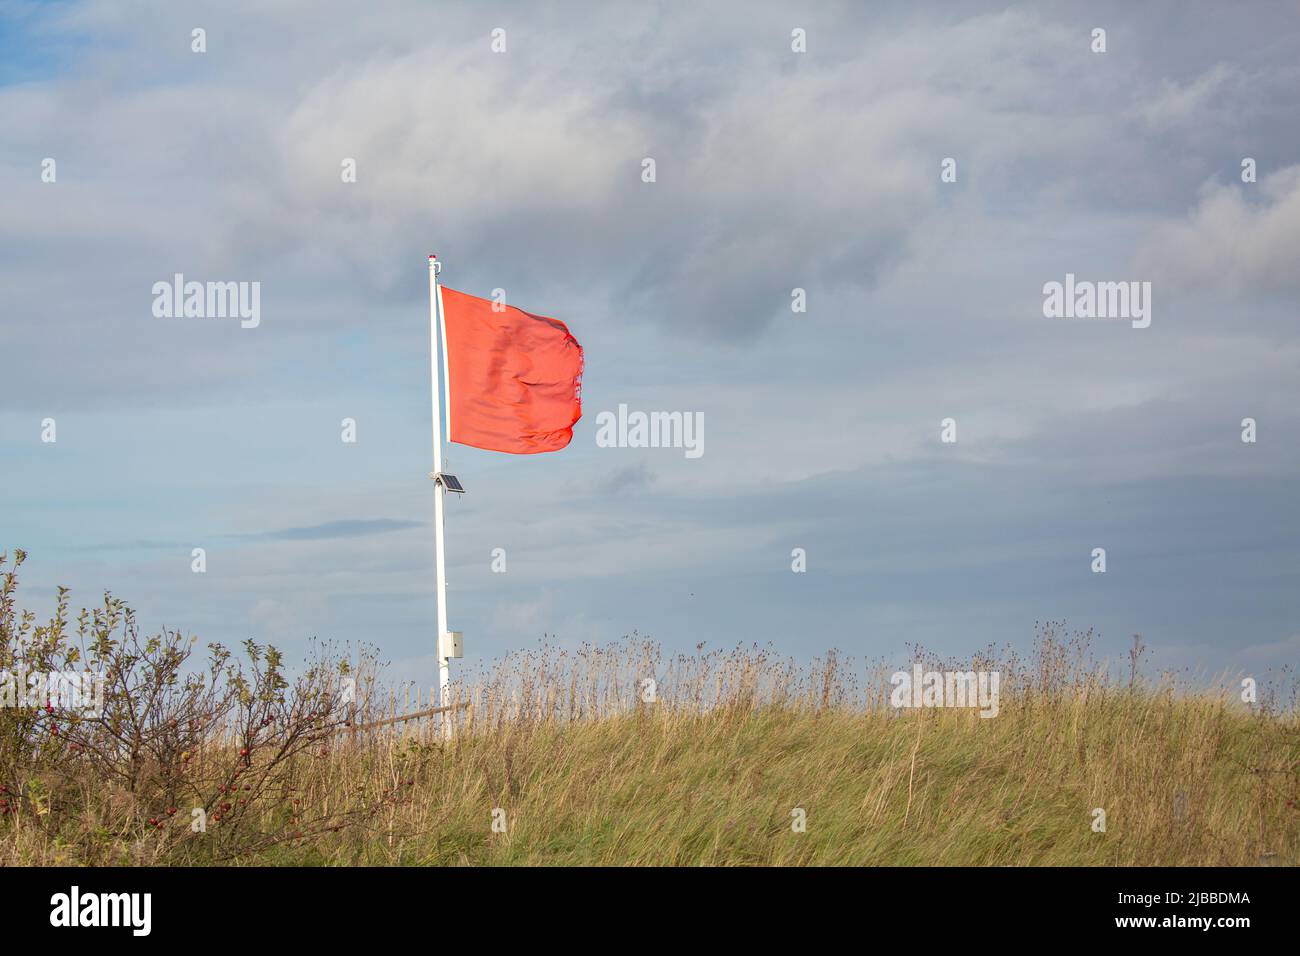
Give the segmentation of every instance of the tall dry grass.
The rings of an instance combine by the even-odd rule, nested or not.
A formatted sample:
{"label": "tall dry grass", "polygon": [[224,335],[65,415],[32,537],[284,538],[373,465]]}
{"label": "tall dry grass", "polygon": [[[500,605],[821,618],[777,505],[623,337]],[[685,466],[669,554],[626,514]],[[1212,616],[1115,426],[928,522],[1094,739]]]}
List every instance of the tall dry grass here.
{"label": "tall dry grass", "polygon": [[[458,716],[452,741],[395,735],[336,752],[328,766],[351,780],[377,777],[385,786],[405,781],[407,797],[371,826],[283,847],[264,859],[297,863],[791,865],[1236,865],[1293,864],[1300,860],[1300,734],[1292,697],[1281,703],[1276,688],[1253,710],[1231,695],[1189,690],[1170,678],[1154,686],[1137,676],[1139,648],[1127,672],[1112,675],[1090,656],[1090,634],[1065,636],[1060,625],[1041,626],[1029,659],[989,649],[972,663],[975,669],[998,669],[1004,684],[997,718],[955,709],[894,710],[888,704],[888,667],[854,667],[833,655],[805,667],[754,646],[722,652],[664,656],[656,643],[641,639],[571,651],[549,646],[510,656],[478,676],[460,693],[472,706]],[[915,657],[936,670],[956,667],[918,649]],[[642,701],[645,678],[656,680],[654,704]],[[504,810],[505,832],[492,832],[492,812]],[[807,818],[804,833],[793,828],[796,809]],[[1096,808],[1105,811],[1105,831],[1098,832]]]}
{"label": "tall dry grass", "polygon": [[[459,685],[453,737],[444,740],[437,716],[368,730],[364,724],[402,709],[370,673],[355,721],[334,726],[279,767],[275,784],[239,790],[238,779],[254,779],[258,761],[270,760],[260,749],[235,781],[242,814],[233,836],[209,819],[206,832],[191,832],[189,806],[169,817],[74,758],[44,814],[11,813],[0,822],[0,864],[106,863],[367,865],[461,865],[463,864],[759,865],[1294,865],[1300,859],[1300,732],[1292,699],[1249,708],[1231,696],[1149,683],[1135,672],[1111,674],[1090,658],[1088,634],[1065,638],[1057,624],[1040,627],[1036,649],[1027,659],[989,649],[970,665],[1003,675],[998,717],[981,718],[971,709],[894,710],[888,703],[888,667],[857,665],[832,655],[805,667],[758,647],[668,656],[651,640],[574,650],[545,645],[486,666]],[[224,766],[236,744],[215,729],[190,767]],[[952,664],[915,652],[928,667],[952,669]],[[1097,832],[1095,809],[1105,810],[1105,832]],[[800,810],[806,821],[803,833],[793,826]],[[655,680],[652,703],[643,680]]]}

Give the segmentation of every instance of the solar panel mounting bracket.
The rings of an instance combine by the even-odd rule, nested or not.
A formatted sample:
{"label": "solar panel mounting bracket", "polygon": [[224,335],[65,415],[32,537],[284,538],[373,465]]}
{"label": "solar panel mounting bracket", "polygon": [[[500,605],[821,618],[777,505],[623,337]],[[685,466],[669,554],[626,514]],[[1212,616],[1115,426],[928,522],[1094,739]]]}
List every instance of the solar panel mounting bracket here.
{"label": "solar panel mounting bracket", "polygon": [[459,480],[456,476],[443,473],[437,473],[431,472],[429,477],[442,486],[447,492],[464,494],[465,490]]}

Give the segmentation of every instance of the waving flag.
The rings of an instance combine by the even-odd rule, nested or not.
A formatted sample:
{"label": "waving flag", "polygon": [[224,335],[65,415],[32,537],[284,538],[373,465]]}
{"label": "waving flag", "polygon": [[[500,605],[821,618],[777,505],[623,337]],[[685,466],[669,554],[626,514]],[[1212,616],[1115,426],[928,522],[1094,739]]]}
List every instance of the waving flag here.
{"label": "waving flag", "polygon": [[580,418],[583,350],[563,322],[469,295],[441,285],[437,288],[442,297],[450,441],[485,449],[516,454],[529,454],[559,450],[571,443],[573,426]]}
{"label": "waving flag", "polygon": [[[444,521],[446,495],[466,493],[458,477],[443,472],[442,410],[447,409],[447,440],[486,449],[520,455],[561,450],[571,442],[573,425],[581,418],[582,348],[563,322],[446,288],[437,280],[443,266],[435,255],[428,256],[433,470],[429,476],[437,482],[434,498],[435,582],[437,601],[437,651],[443,736],[451,737],[453,722],[448,718],[457,705],[451,702],[450,661],[464,656],[463,633],[448,628]],[[442,339],[442,375],[438,370],[438,339]]]}

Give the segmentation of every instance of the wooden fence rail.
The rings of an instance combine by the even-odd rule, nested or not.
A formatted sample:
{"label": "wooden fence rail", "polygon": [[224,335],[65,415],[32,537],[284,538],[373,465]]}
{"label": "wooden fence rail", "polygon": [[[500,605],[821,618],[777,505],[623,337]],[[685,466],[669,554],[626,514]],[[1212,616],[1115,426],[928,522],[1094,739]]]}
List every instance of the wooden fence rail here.
{"label": "wooden fence rail", "polygon": [[473,706],[469,701],[455,704],[431,708],[420,711],[390,717],[360,725],[338,728],[336,732],[359,732],[372,729],[458,710],[469,709]]}

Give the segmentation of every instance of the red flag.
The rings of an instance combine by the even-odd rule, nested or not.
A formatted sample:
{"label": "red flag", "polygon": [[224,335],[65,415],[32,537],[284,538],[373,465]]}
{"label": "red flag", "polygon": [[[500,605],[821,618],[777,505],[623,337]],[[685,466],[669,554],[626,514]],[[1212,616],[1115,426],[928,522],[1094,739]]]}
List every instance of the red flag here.
{"label": "red flag", "polygon": [[584,351],[563,322],[516,308],[495,303],[442,286],[449,403],[449,440],[474,447],[517,454],[548,452],[564,448],[572,440],[572,427],[581,417],[580,393]]}

